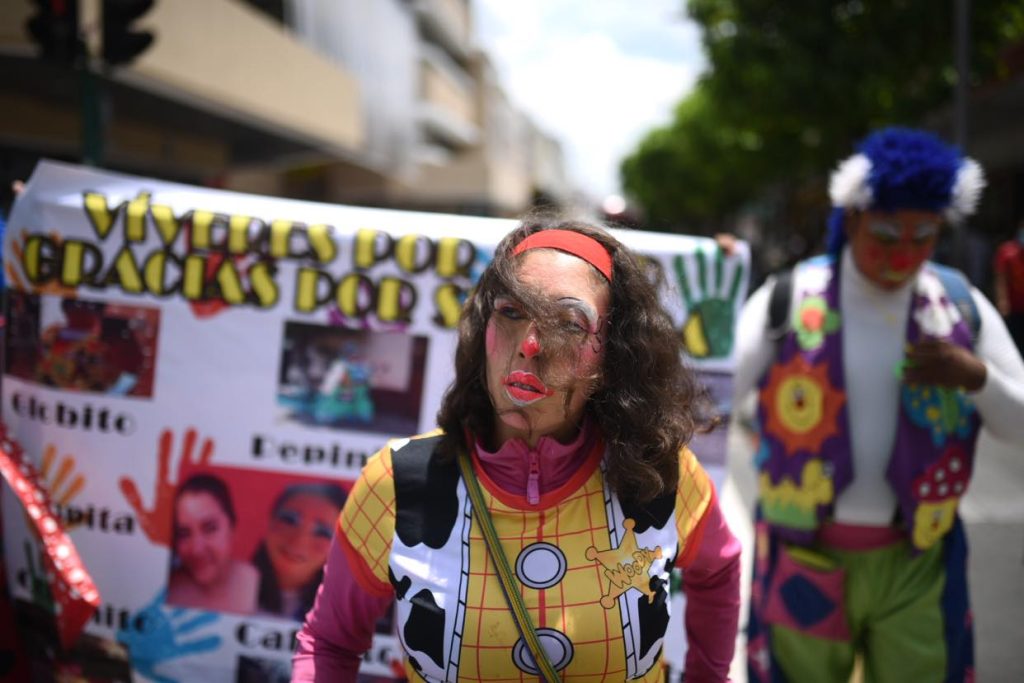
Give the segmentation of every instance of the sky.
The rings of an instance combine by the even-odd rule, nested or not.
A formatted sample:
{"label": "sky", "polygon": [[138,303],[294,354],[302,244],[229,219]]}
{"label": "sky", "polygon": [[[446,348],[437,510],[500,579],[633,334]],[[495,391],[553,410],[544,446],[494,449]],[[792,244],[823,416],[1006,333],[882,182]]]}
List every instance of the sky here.
{"label": "sky", "polygon": [[689,92],[705,64],[696,28],[684,15],[685,0],[476,0],[472,3],[477,40],[489,55],[509,96],[540,128],[561,141],[570,178],[577,187],[596,201],[621,192],[617,166],[651,128],[669,123],[674,105]]}

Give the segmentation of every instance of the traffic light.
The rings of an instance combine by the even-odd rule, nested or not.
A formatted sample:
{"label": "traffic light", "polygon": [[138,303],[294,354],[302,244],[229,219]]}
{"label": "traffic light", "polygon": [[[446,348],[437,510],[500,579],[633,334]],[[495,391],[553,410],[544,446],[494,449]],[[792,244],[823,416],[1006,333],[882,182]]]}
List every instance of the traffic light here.
{"label": "traffic light", "polygon": [[127,64],[150,46],[154,39],[153,33],[133,30],[129,25],[152,8],[155,0],[102,0],[102,57],[104,62],[109,65]]}
{"label": "traffic light", "polygon": [[78,29],[78,0],[32,0],[35,7],[34,13],[26,23],[26,27],[33,41],[39,46],[42,58],[64,64],[73,64],[85,51]]}

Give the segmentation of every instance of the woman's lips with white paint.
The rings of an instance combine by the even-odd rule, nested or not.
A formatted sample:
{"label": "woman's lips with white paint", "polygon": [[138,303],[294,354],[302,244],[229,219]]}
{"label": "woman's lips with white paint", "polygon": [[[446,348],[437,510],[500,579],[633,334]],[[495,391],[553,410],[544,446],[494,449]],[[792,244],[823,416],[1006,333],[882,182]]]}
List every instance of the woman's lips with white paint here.
{"label": "woman's lips with white paint", "polygon": [[507,394],[512,401],[518,405],[523,406],[553,395],[554,391],[550,389],[537,377],[530,373],[520,371],[516,371],[509,374],[503,381]]}

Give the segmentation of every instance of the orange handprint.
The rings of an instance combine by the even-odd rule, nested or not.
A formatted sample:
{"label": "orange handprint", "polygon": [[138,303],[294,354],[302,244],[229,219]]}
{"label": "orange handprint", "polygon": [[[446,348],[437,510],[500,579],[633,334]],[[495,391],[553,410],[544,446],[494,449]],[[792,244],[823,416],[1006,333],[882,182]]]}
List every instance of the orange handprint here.
{"label": "orange handprint", "polygon": [[[156,545],[171,546],[174,495],[178,482],[170,481],[170,460],[174,434],[169,430],[164,430],[159,438],[158,473],[152,509],[146,510],[135,482],[127,477],[122,477],[119,481],[121,491],[135,512],[145,534]],[[197,439],[196,431],[190,428],[186,431],[182,447],[182,454],[178,469],[178,480],[182,473],[195,465],[207,465],[212,458],[214,443],[210,438],[204,439],[198,461],[193,461],[192,457]]]}
{"label": "orange handprint", "polygon": [[[76,467],[76,462],[74,457],[70,455],[65,455],[56,471],[51,475],[57,456],[57,446],[51,443],[45,447],[42,460],[40,472],[43,485],[49,494],[52,501],[59,507],[64,507],[80,493],[85,485],[85,479],[83,475],[79,474],[69,479]],[[70,529],[78,526],[80,522],[65,523],[65,528]]]}
{"label": "orange handprint", "polygon": [[[29,279],[15,264],[24,264],[24,248],[30,237],[27,230],[22,229],[18,239],[12,244],[13,260],[9,260],[4,264],[8,280],[15,289],[26,292],[47,295],[55,295],[70,299],[78,294],[76,288],[62,285],[58,282],[52,280],[41,285],[33,285]],[[63,238],[55,232],[51,230],[49,237],[58,246],[62,244]]]}

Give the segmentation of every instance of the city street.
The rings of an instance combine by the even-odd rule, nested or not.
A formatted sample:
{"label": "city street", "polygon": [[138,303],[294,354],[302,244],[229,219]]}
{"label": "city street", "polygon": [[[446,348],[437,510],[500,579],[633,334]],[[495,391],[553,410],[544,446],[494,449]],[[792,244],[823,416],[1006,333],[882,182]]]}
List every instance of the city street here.
{"label": "city street", "polygon": [[[983,431],[979,447],[971,488],[961,504],[962,517],[967,525],[970,548],[970,579],[975,625],[976,668],[977,680],[987,683],[1006,683],[1024,681],[1024,531],[1024,449],[996,441]],[[749,579],[752,539],[750,503],[754,498],[755,480],[750,460],[751,451],[749,438],[738,425],[732,424],[729,434],[729,468],[721,494],[723,508],[731,526],[744,545],[743,612],[736,656],[731,672],[733,683],[747,681],[744,657],[745,642],[742,633],[749,596]]]}

